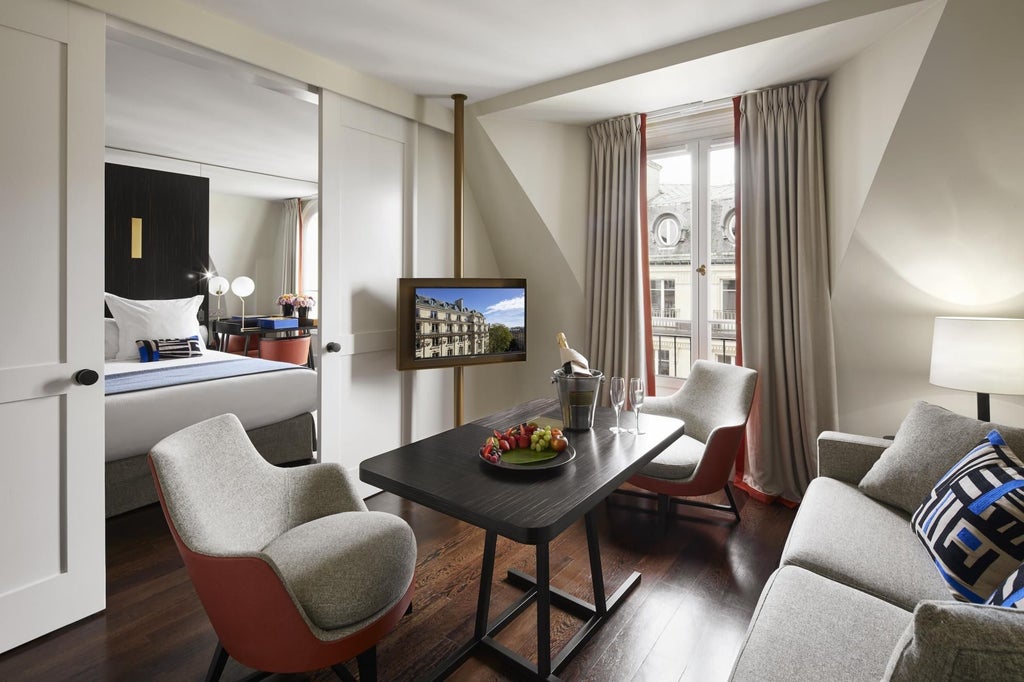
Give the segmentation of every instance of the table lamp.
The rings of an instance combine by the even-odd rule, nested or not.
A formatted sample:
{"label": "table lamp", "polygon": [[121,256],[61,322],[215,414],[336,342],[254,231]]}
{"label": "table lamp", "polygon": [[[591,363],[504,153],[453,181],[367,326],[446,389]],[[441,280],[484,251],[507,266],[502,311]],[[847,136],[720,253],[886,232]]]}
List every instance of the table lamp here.
{"label": "table lamp", "polygon": [[217,320],[221,319],[221,297],[230,291],[230,285],[228,280],[222,276],[213,276],[208,281],[208,293],[217,297]]}
{"label": "table lamp", "polygon": [[1024,395],[1024,319],[967,317],[936,317],[935,321],[931,356],[930,383],[937,386],[976,392],[978,420],[990,421],[990,394]]}
{"label": "table lamp", "polygon": [[242,304],[241,331],[255,329],[251,327],[246,327],[246,319],[244,309],[244,301],[246,297],[252,294],[255,290],[255,283],[249,276],[239,276],[234,279],[231,284],[231,291],[236,294],[240,299]]}

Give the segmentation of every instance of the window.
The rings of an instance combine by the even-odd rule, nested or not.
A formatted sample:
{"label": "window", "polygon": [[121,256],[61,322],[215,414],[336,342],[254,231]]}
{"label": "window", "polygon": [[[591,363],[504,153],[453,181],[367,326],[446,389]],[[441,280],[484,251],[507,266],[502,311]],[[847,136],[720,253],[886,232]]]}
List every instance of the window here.
{"label": "window", "polygon": [[[314,199],[307,199],[300,202],[300,208],[302,215],[299,238],[299,289],[300,293],[311,296],[319,303],[319,228],[318,201]],[[317,316],[318,306],[314,306],[310,312],[312,316]]]}
{"label": "window", "polygon": [[653,141],[648,157],[648,242],[651,300],[651,323],[657,366],[656,394],[669,394],[685,379],[694,360],[702,358],[734,363],[736,351],[736,296],[737,280],[735,266],[736,225],[734,203],[734,148],[727,113],[722,119],[721,134],[708,134],[707,126],[697,131],[698,137],[687,137],[685,126],[675,125],[682,133],[649,131],[648,139]]}

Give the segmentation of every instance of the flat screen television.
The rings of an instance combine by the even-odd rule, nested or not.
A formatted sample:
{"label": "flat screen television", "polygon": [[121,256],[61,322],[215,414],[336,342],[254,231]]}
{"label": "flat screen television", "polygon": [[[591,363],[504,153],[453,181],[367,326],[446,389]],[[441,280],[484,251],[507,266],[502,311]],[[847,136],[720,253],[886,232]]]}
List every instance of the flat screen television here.
{"label": "flat screen television", "polygon": [[526,360],[527,347],[526,314],[526,279],[462,278],[403,278],[398,281],[397,324],[398,335],[397,364],[399,370],[446,367]]}

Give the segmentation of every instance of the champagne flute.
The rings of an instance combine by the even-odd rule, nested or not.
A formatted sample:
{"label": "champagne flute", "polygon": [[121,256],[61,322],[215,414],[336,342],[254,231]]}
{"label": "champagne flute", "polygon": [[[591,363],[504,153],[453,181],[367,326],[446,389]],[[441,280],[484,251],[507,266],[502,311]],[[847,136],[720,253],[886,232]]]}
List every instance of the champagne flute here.
{"label": "champagne flute", "polygon": [[619,427],[619,418],[621,409],[624,405],[626,396],[625,381],[623,377],[612,377],[610,381],[610,400],[615,411],[616,421],[615,427],[611,427],[610,431],[616,434],[626,432],[626,430]]}
{"label": "champagne flute", "polygon": [[645,396],[644,381],[640,378],[630,378],[630,397],[636,417],[636,434],[641,435],[643,434],[639,426],[639,417],[644,401]]}

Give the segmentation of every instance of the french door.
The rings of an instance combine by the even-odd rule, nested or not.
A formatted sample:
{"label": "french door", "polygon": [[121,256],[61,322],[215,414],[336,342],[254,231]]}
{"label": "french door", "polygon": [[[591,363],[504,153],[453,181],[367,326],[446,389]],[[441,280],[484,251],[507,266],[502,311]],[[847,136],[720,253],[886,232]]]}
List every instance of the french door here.
{"label": "french door", "polygon": [[648,155],[648,234],[652,332],[657,394],[673,392],[688,375],[690,366],[698,358],[734,363],[736,355],[736,228],[734,204],[734,147],[731,135],[700,137],[650,151]]}

